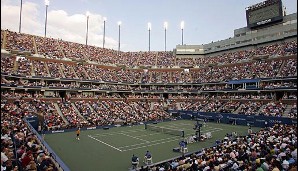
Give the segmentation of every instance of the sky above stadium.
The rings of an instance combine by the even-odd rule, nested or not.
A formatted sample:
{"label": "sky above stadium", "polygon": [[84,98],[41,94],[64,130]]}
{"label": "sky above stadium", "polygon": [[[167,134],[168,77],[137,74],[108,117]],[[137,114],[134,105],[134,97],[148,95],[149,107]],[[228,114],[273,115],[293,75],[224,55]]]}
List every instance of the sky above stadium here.
{"label": "sky above stadium", "polygon": [[[165,50],[165,37],[164,22],[168,23],[166,34],[166,51],[172,51],[177,45],[182,43],[182,33],[180,23],[184,20],[183,43],[189,45],[197,45],[204,44],[233,37],[234,30],[247,26],[246,21],[245,8],[263,1],[264,0],[161,0],[49,0],[47,26],[47,37],[57,38],[69,41],[85,44],[86,42],[87,18],[86,14],[89,13],[88,28],[88,45],[103,47],[103,21],[106,17],[105,42],[105,48],[118,49],[119,30],[118,23],[121,20],[120,33],[120,51],[149,51],[149,39],[148,22],[151,22],[150,41],[150,51],[161,51]],[[23,4],[22,9],[21,32],[40,36],[44,36],[45,28],[45,19],[46,9],[44,0],[22,0]],[[1,29],[7,29],[18,32],[20,20],[20,0],[1,0]],[[282,0],[283,4],[286,8],[287,14],[297,13],[297,0]]]}

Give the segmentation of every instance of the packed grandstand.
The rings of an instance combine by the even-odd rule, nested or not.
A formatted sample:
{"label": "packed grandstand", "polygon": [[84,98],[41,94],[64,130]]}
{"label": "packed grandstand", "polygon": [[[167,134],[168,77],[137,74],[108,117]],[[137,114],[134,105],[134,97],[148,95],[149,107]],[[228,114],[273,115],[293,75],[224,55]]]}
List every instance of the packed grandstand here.
{"label": "packed grandstand", "polygon": [[[123,52],[119,54],[116,50],[80,44],[59,39],[38,36],[1,29],[1,164],[5,163],[6,170],[60,170],[60,166],[50,154],[45,147],[23,119],[31,115],[36,116],[40,119],[39,123],[46,132],[56,131],[80,127],[84,128],[111,125],[133,125],[142,122],[166,120],[176,118],[171,111],[191,111],[221,113],[231,113],[235,115],[264,116],[297,119],[297,25],[295,35],[252,45],[219,51],[202,55],[198,59],[194,56],[179,57],[172,51]],[[259,165],[260,161],[255,161],[256,157],[265,159],[261,163],[267,163],[269,170],[283,169],[283,164],[288,162],[288,168],[283,170],[297,169],[297,122],[291,125],[281,124],[277,127],[273,122],[268,130],[262,130],[253,137],[238,138],[235,144],[230,140],[226,142],[230,146],[224,145],[203,150],[199,153],[152,165],[150,169],[165,168],[165,170],[189,170],[195,164],[202,170],[207,167],[218,168],[225,164],[225,169],[232,168],[237,161],[248,159],[249,163],[237,163],[240,170],[245,168],[253,170]],[[245,151],[248,146],[249,152]]]}

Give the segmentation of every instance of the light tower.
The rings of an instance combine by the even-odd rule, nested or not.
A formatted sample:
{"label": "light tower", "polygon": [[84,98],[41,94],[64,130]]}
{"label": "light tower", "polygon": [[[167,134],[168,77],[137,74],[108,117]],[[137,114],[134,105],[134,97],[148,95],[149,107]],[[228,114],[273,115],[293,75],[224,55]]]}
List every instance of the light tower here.
{"label": "light tower", "polygon": [[164,22],[164,26],[165,36],[165,52],[166,50],[166,33],[168,25],[168,23],[166,22]]}
{"label": "light tower", "polygon": [[103,18],[104,24],[103,37],[103,47],[104,49],[105,41],[105,26],[107,19],[106,17]]}
{"label": "light tower", "polygon": [[45,18],[45,36],[46,38],[47,28],[47,13],[49,4],[49,0],[45,0],[46,11],[45,15],[46,13]]}
{"label": "light tower", "polygon": [[182,44],[180,45],[183,45],[183,37],[184,25],[184,21],[181,21],[181,34]]}
{"label": "light tower", "polygon": [[150,51],[150,35],[151,27],[151,23],[149,21],[148,25],[148,29],[149,37],[149,53]]}
{"label": "light tower", "polygon": [[118,56],[120,53],[120,34],[121,26],[122,22],[120,21],[118,21],[118,33],[119,31],[118,38]]}

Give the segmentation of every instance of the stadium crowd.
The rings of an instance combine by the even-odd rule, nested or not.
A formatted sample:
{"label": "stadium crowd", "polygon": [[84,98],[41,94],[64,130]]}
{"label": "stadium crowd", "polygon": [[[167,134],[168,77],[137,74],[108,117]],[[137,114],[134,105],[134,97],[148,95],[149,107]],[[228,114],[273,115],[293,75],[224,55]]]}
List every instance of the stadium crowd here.
{"label": "stadium crowd", "polygon": [[181,70],[177,71],[173,70],[166,71],[144,70],[105,68],[98,67],[97,65],[84,65],[81,67],[71,64],[54,62],[50,62],[31,60],[24,57],[15,58],[2,56],[1,59],[1,63],[3,67],[1,67],[1,72],[25,76],[35,76],[44,77],[63,78],[89,80],[95,80],[109,82],[138,83],[197,83],[220,82],[243,79],[266,78],[293,77],[297,72],[297,59],[285,59],[279,58],[271,60],[250,62],[238,64],[234,66],[232,65],[224,66],[204,67],[200,69],[191,69],[188,71]]}
{"label": "stadium crowd", "polygon": [[283,42],[265,46],[259,46],[254,49],[243,50],[232,52],[225,52],[222,54],[214,56],[208,56],[200,59],[188,58],[175,58],[171,52],[121,52],[119,55],[117,51],[110,49],[92,46],[88,46],[81,44],[50,38],[18,33],[7,30],[1,30],[1,35],[6,34],[7,39],[6,40],[5,49],[9,50],[15,50],[28,51],[34,54],[40,54],[50,59],[63,59],[67,58],[70,59],[92,61],[101,64],[109,65],[110,64],[116,64],[130,67],[139,66],[149,66],[168,67],[172,68],[174,66],[205,66],[209,64],[231,64],[246,60],[250,60],[254,57],[268,55],[269,57],[274,56],[281,56],[297,54],[297,42],[295,41]]}
{"label": "stadium crowd", "polygon": [[23,118],[29,116],[31,112],[27,112],[32,106],[23,105],[21,101],[18,103],[7,103],[1,105],[1,169],[8,171],[8,170],[15,171],[25,171],[29,170],[36,171],[57,171],[58,169],[54,163],[51,159],[51,153],[44,149],[36,135],[31,130],[24,122]]}
{"label": "stadium crowd", "polygon": [[[189,156],[184,156],[178,159],[154,166],[150,166],[150,169],[159,171],[162,167],[165,170],[186,170],[191,168],[195,168],[203,170],[208,168],[218,170],[223,170],[229,168],[241,170],[255,170],[261,167],[265,170],[272,170],[277,167],[280,170],[286,170],[295,169],[297,166],[297,127],[280,124],[270,128],[265,128],[260,131],[244,137],[236,137],[236,139],[224,138],[217,146],[205,149]],[[57,113],[53,112],[54,105],[51,103],[45,103],[44,101],[34,100],[29,103],[22,100],[12,103],[4,103],[1,107],[1,115],[2,119],[1,124],[2,128],[1,135],[1,145],[2,161],[7,169],[21,167],[25,170],[33,170],[38,168],[41,170],[55,170],[55,167],[49,159],[50,154],[46,152],[42,148],[35,135],[30,132],[29,128],[24,124],[23,117],[28,116],[33,112],[39,112],[43,111],[45,116],[45,121],[49,126],[60,126],[64,123]],[[114,118],[108,118],[112,115],[101,115],[100,111],[108,111],[105,105],[109,105],[115,115],[124,115],[118,112],[122,108],[129,113],[133,112],[133,109],[125,104],[125,102],[109,101],[102,103],[96,102],[91,105],[96,112],[92,111],[89,105],[82,101],[74,103],[80,111],[85,111],[84,116],[94,114],[98,116],[91,119],[104,118],[103,124],[109,124],[109,121],[115,121]],[[73,111],[69,106],[64,105],[62,111],[68,110]],[[154,109],[158,110],[160,107],[160,103],[154,103]],[[121,119],[132,118],[127,115]],[[144,114],[139,115],[140,119],[144,118]],[[142,102],[138,101],[138,104],[143,105]],[[144,109],[138,106],[139,110],[144,110]],[[153,116],[153,113],[147,117]],[[159,118],[151,118],[155,120]]]}
{"label": "stadium crowd", "polygon": [[297,126],[292,126],[280,124],[277,124],[272,127],[262,129],[258,132],[254,132],[246,136],[227,136],[217,144],[212,147],[203,149],[195,153],[189,154],[173,160],[158,164],[142,167],[141,171],[194,171],[201,170],[205,171],[209,170],[216,171],[223,171],[227,170],[240,171],[250,171],[254,170],[267,171],[293,171],[297,170]]}
{"label": "stadium crowd", "polygon": [[[292,77],[297,75],[297,58],[290,55],[297,55],[297,41],[291,41],[262,46],[251,49],[226,52],[213,56],[208,56],[197,59],[191,58],[176,58],[172,52],[123,52],[119,53],[115,50],[83,45],[58,39],[49,38],[13,32],[8,30],[1,30],[1,47],[11,52],[18,51],[42,55],[43,58],[27,57],[13,55],[9,56],[1,56],[1,86],[17,87],[21,86],[77,89],[82,88],[113,90],[141,90],[164,91],[168,90],[195,91],[217,91],[231,89],[230,85],[222,84],[208,84],[192,86],[178,86],[157,85],[151,86],[127,85],[119,83],[215,83],[244,79]],[[280,101],[297,99],[296,93],[285,93],[281,100],[276,100],[275,94],[262,92],[255,93],[195,94],[169,94],[168,98],[153,94],[125,94],[115,93],[111,94],[83,93],[68,94],[63,100],[57,92],[47,95],[39,91],[31,92],[27,91],[1,90],[1,143],[1,168],[8,170],[28,170],[45,171],[58,170],[54,163],[50,153],[46,151],[37,137],[24,122],[23,118],[29,116],[33,113],[43,117],[43,125],[45,130],[56,130],[80,127],[113,125],[117,124],[128,125],[149,121],[163,120],[173,118],[167,109],[230,113],[250,115],[258,115],[297,118],[297,104],[288,105]],[[279,124],[242,137],[226,138],[214,147],[204,149],[197,153],[160,164],[140,169],[156,171],[215,170],[272,170],[297,170],[297,127]],[[282,80],[271,82],[262,82],[261,88],[268,90],[278,88],[297,87],[297,83],[293,81]],[[201,68],[181,69],[174,66],[198,66]],[[158,69],[147,69],[146,66],[154,66]],[[146,69],[133,69],[139,66]],[[54,78],[47,81],[48,76]],[[34,77],[43,79],[32,79]]]}

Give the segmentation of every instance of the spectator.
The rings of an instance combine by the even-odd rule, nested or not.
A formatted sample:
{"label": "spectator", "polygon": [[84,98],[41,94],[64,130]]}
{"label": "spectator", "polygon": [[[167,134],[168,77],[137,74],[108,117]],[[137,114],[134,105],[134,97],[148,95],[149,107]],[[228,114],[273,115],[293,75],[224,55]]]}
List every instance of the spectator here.
{"label": "spectator", "polygon": [[135,155],[133,154],[131,161],[132,159],[132,167],[133,169],[137,169],[139,164],[139,158]]}
{"label": "spectator", "polygon": [[147,150],[144,157],[144,162],[145,164],[149,164],[152,163],[152,157],[151,153]]}

